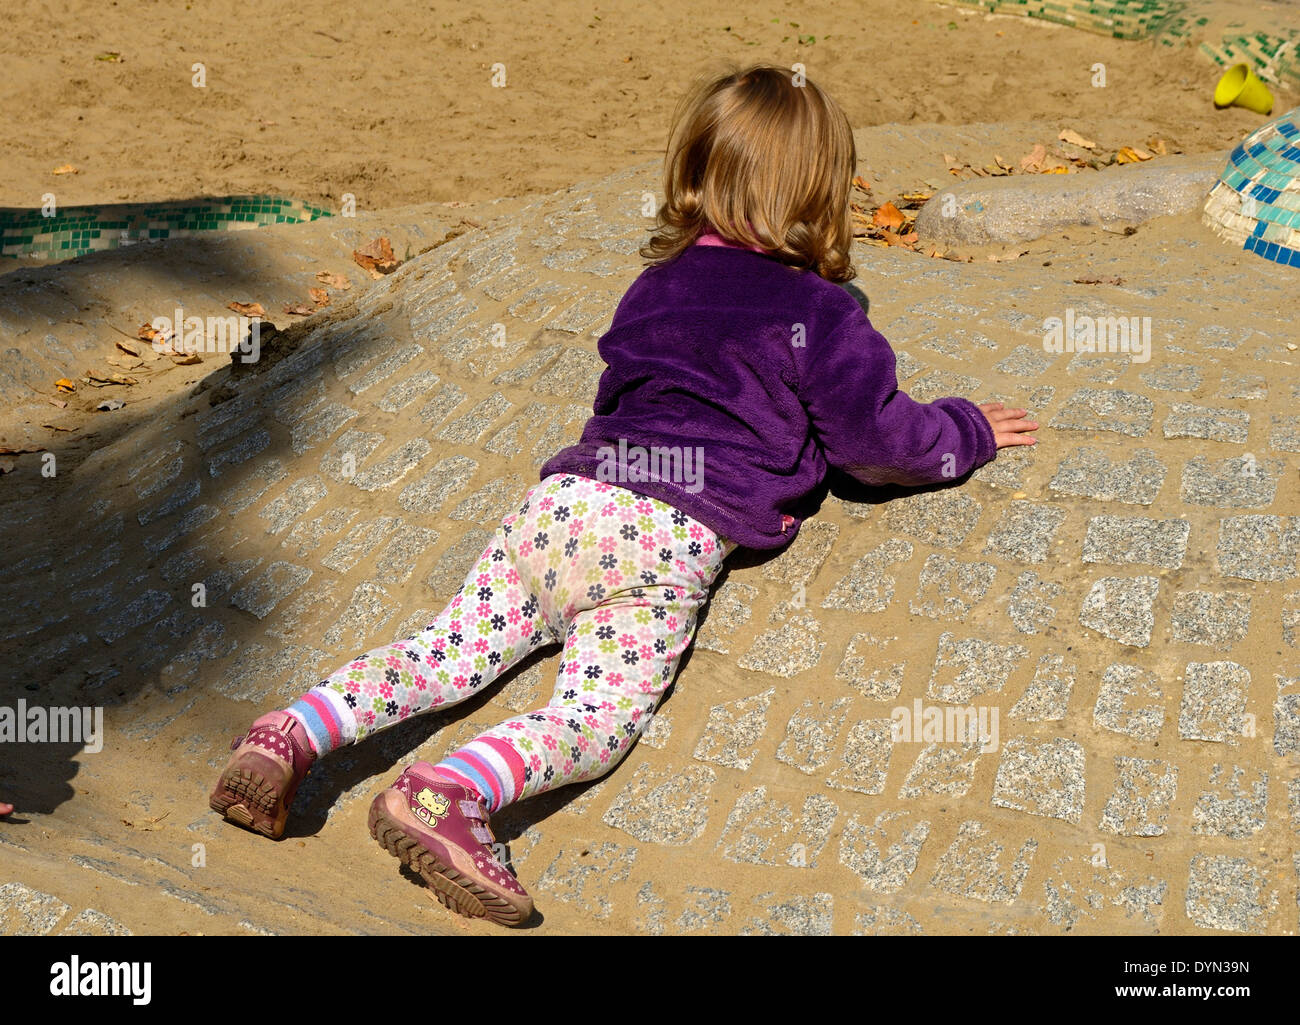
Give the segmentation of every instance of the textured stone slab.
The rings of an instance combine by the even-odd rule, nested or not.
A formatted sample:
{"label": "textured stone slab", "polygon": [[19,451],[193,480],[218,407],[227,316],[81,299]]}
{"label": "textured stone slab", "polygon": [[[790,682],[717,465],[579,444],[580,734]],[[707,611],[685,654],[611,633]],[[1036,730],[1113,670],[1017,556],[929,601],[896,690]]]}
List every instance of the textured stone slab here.
{"label": "textured stone slab", "polygon": [[1171,569],[1182,567],[1191,525],[1186,520],[1159,520],[1142,517],[1096,516],[1089,520],[1082,553],[1083,562],[1118,565],[1142,564]]}
{"label": "textured stone slab", "polygon": [[994,805],[1075,823],[1080,821],[1084,801],[1085,769],[1084,749],[1077,742],[1063,738],[1038,743],[1027,738],[1014,738],[1006,743],[998,769],[992,801]]}
{"label": "textured stone slab", "polygon": [[1154,605],[1159,587],[1159,579],[1150,575],[1133,578],[1104,577],[1094,583],[1083,603],[1079,617],[1080,624],[1124,644],[1139,647],[1150,645],[1154,621]]}

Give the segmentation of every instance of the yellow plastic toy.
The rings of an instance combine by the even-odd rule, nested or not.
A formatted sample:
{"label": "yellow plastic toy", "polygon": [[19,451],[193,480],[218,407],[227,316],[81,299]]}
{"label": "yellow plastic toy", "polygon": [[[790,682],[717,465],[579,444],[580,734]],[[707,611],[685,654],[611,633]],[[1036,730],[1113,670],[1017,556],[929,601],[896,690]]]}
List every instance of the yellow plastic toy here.
{"label": "yellow plastic toy", "polygon": [[1229,69],[1221,78],[1215,87],[1214,100],[1216,107],[1221,108],[1236,105],[1264,115],[1270,114],[1274,104],[1274,98],[1265,83],[1256,76],[1251,68],[1245,63],[1240,63]]}

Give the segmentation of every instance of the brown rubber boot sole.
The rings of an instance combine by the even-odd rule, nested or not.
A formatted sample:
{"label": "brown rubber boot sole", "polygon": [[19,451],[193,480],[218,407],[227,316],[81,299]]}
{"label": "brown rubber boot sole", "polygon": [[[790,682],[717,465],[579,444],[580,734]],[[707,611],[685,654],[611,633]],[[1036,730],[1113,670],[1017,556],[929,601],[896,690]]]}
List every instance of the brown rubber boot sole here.
{"label": "brown rubber boot sole", "polygon": [[506,926],[520,926],[531,914],[531,900],[527,909],[515,905],[501,896],[481,886],[470,876],[445,863],[407,831],[396,810],[404,805],[403,796],[394,792],[384,792],[372,804],[368,818],[368,825],[371,835],[383,848],[424,879],[434,899],[450,910],[466,917],[488,920]]}
{"label": "brown rubber boot sole", "polygon": [[276,786],[254,770],[235,768],[223,774],[209,799],[210,808],[222,814],[226,820],[273,839],[279,839],[283,833],[289,810]]}

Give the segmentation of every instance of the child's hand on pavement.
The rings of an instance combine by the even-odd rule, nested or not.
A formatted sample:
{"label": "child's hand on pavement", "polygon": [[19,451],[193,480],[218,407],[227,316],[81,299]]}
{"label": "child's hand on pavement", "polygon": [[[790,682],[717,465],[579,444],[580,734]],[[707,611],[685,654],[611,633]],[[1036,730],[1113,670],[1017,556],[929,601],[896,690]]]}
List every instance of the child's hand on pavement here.
{"label": "child's hand on pavement", "polygon": [[977,406],[989,422],[994,432],[997,449],[1020,445],[1033,445],[1037,441],[1025,433],[1035,431],[1039,426],[1038,422],[1025,419],[1027,410],[1021,409],[1005,409],[1001,402],[988,402]]}

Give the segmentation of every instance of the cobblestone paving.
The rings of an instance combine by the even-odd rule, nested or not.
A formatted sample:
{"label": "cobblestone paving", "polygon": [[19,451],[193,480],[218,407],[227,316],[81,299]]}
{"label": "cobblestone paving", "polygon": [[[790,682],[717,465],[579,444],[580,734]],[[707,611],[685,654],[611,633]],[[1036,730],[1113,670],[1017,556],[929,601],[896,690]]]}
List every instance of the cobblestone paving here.
{"label": "cobblestone paving", "polygon": [[[1030,404],[1044,425],[1038,447],[1006,454],[957,488],[892,496],[838,487],[792,545],[773,559],[740,552],[726,573],[675,688],[642,741],[611,776],[507,809],[494,823],[549,932],[828,933],[1295,932],[1300,861],[1300,515],[1296,416],[1281,413],[1297,400],[1293,271],[1239,258],[1188,215],[1140,232],[1148,276],[1108,290],[1067,284],[1084,269],[1105,276],[1124,249],[1081,250],[1048,266],[932,260],[900,250],[862,249],[858,286],[876,324],[899,350],[903,387],[925,398],[954,392]],[[658,168],[649,164],[524,205],[413,260],[322,321],[285,360],[243,379],[233,399],[209,405],[227,370],[112,437],[50,481],[29,461],[2,482],[0,524],[7,535],[41,524],[45,542],[8,553],[0,598],[9,693],[35,704],[106,706],[104,751],[43,744],[0,769],[0,785],[21,795],[29,825],[0,825],[0,933],[490,931],[445,915],[365,835],[365,807],[401,764],[441,753],[549,693],[557,653],[532,660],[482,699],[406,723],[325,761],[304,785],[287,837],[277,845],[219,822],[205,801],[230,737],[367,646],[410,634],[440,606],[544,460],[579,435],[602,368],[594,346],[634,275]],[[1044,352],[1042,323],[1071,305],[1076,315],[1152,317],[1152,359]],[[864,155],[924,130],[884,128],[858,134]],[[1191,249],[1201,270],[1175,276],[1165,266]]]}

